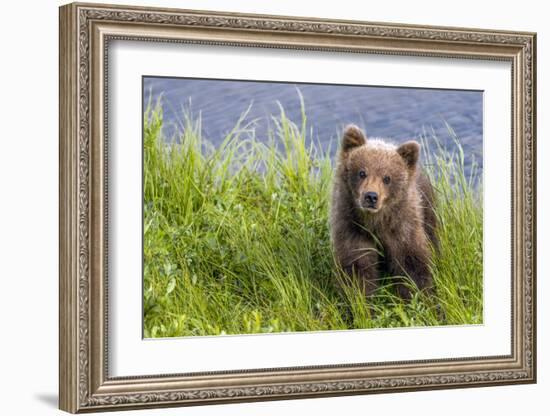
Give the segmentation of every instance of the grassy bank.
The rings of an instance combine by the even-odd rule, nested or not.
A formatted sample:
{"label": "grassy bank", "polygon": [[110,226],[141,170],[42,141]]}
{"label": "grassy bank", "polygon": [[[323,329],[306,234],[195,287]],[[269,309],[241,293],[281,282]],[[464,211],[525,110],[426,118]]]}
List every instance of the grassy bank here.
{"label": "grassy bank", "polygon": [[[437,187],[441,247],[433,268],[438,299],[425,299],[418,293],[410,303],[401,302],[391,287],[392,279],[387,279],[369,306],[357,288],[351,287],[341,290],[337,282],[342,278],[333,260],[329,238],[328,215],[332,168],[330,158],[308,142],[305,114],[300,126],[293,124],[283,113],[276,117],[269,142],[263,143],[254,137],[254,128],[241,120],[216,149],[201,138],[200,118],[186,119],[184,132],[178,144],[167,145],[162,133],[162,114],[159,108],[147,108],[144,120],[144,319],[145,337],[157,337],[298,331],[482,323],[482,208],[479,188],[463,174],[463,156],[457,141],[456,153],[451,154],[439,148],[425,161]],[[429,137],[430,146],[436,146]]]}

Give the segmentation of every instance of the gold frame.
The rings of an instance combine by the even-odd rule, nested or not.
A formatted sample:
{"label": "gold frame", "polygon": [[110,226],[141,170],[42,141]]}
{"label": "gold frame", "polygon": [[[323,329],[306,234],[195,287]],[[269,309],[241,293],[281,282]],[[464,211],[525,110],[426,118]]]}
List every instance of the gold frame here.
{"label": "gold frame", "polygon": [[[60,313],[60,408],[70,412],[78,412],[296,398],[524,383],[536,382],[536,285],[536,148],[535,88],[536,74],[536,33],[437,27],[214,12],[146,8],[77,3],[60,7]],[[129,39],[330,51],[504,60],[512,64],[512,288],[512,353],[507,356],[401,362],[397,363],[340,365],[122,378],[109,378],[107,361],[106,232],[106,166],[105,125],[106,53],[110,39]]]}

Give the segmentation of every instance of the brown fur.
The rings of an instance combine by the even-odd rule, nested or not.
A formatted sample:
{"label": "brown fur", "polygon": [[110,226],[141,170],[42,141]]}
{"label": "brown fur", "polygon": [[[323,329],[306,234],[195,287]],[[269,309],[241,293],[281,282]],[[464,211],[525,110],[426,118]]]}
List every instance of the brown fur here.
{"label": "brown fur", "polygon": [[[420,148],[418,143],[411,141],[393,149],[379,141],[368,140],[357,126],[348,126],[345,131],[339,155],[334,182],[331,211],[331,225],[332,241],[336,257],[344,271],[351,276],[357,276],[365,294],[369,297],[377,287],[383,270],[393,276],[409,276],[421,290],[431,290],[433,284],[429,265],[431,261],[430,241],[437,248],[436,219],[434,211],[434,191],[428,178],[417,166]],[[399,296],[408,299],[412,294],[402,282],[397,285]],[[377,196],[376,206],[371,206],[367,194]]]}

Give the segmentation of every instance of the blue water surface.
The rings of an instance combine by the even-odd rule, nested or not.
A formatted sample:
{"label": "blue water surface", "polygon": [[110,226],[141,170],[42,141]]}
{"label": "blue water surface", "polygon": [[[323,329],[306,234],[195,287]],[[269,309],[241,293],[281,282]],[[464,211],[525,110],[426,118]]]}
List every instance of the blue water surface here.
{"label": "blue water surface", "polygon": [[267,131],[273,124],[272,117],[280,114],[279,102],[289,119],[300,125],[302,121],[300,93],[304,101],[308,126],[317,144],[334,155],[337,148],[336,144],[344,126],[352,122],[365,129],[367,136],[387,138],[396,143],[418,138],[425,133],[435,133],[442,145],[451,150],[455,148],[449,126],[454,131],[464,149],[467,175],[471,172],[473,159],[477,163],[480,173],[482,168],[483,116],[483,91],[476,91],[391,87],[314,84],[175,78],[143,77],[143,93],[144,107],[151,98],[155,102],[160,96],[164,114],[165,135],[171,139],[183,129],[183,111],[202,116],[202,136],[215,145],[220,143],[228,132],[232,130],[241,115],[250,107],[246,120],[255,120],[256,139],[268,140]]}

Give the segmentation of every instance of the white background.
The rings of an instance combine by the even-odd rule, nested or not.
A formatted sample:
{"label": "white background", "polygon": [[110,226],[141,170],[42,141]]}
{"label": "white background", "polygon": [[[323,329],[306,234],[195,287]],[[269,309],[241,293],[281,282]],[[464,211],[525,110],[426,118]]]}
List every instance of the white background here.
{"label": "white background", "polygon": [[[1,79],[2,83],[0,171],[1,179],[0,231],[2,294],[0,309],[2,342],[0,358],[2,389],[1,410],[7,414],[60,414],[56,409],[57,395],[57,226],[58,195],[57,86],[58,59],[57,50],[58,22],[57,0],[3,4]],[[543,231],[548,228],[549,197],[543,192],[550,166],[541,162],[550,158],[550,147],[544,139],[550,135],[549,120],[540,116],[538,124],[539,196],[539,280],[538,284],[539,298],[539,384],[535,385],[347,397],[142,411],[141,414],[233,415],[279,414],[336,414],[395,414],[400,413],[429,415],[520,414],[542,414],[544,394],[550,390],[548,350],[548,317],[548,263],[543,261],[550,239]],[[259,2],[254,0],[232,0],[142,1],[132,0],[133,4],[264,13],[424,24],[538,31],[539,37],[538,66],[539,70],[538,115],[550,112],[550,85],[544,74],[550,67],[549,47],[545,43],[550,35],[542,2],[525,0],[520,3],[500,1],[484,2],[464,0],[460,2],[394,1],[361,3],[350,0],[331,2],[283,0]]]}
{"label": "white background", "polygon": [[[506,355],[510,353],[510,263],[501,260],[510,258],[510,199],[501,197],[509,192],[512,178],[502,173],[510,171],[511,147],[505,144],[511,130],[510,64],[505,62],[349,54],[341,54],[268,49],[228,48],[199,45],[115,41],[111,44],[109,53],[110,229],[109,251],[110,372],[112,376],[150,375],[188,372],[317,365]],[[379,330],[329,331],[306,333],[213,337],[189,337],[164,340],[142,340],[142,309],[142,217],[141,202],[142,154],[141,131],[142,109],[141,83],[143,74],[198,77],[360,84],[484,90],[484,148],[493,150],[484,154],[484,312],[483,325],[473,326]]]}

